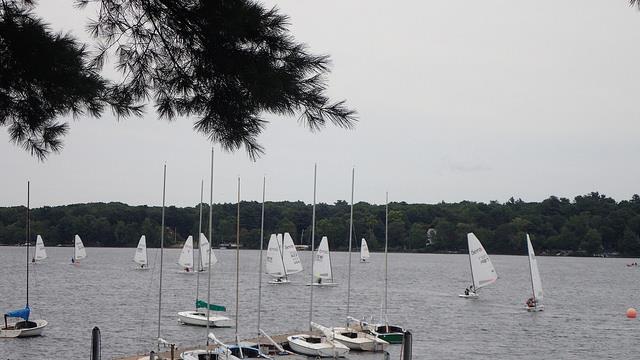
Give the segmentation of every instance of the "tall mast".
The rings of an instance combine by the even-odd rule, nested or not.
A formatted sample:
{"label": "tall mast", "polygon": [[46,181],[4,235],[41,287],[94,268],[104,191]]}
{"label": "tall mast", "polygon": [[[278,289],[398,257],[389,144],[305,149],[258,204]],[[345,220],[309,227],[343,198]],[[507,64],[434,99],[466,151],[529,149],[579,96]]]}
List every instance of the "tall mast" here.
{"label": "tall mast", "polygon": [[385,270],[384,274],[385,278],[384,304],[384,315],[385,319],[384,320],[386,324],[387,320],[387,302],[388,280],[388,192],[386,192],[385,218]]}
{"label": "tall mast", "polygon": [[[239,301],[239,272],[240,254],[239,250],[240,246],[240,187],[241,183],[240,181],[240,177],[238,177],[237,186],[237,211],[236,234],[236,305],[235,328],[235,336],[236,342],[239,346],[238,327]],[[242,352],[241,348],[239,352]]]}
{"label": "tall mast", "polygon": [[347,301],[347,328],[349,324],[348,318],[350,313],[350,302],[351,274],[352,258],[351,254],[352,250],[352,245],[353,223],[353,217],[354,195],[354,182],[355,170],[356,169],[352,168],[351,195],[350,221],[349,234],[349,241],[348,264],[348,278]]}
{"label": "tall mast", "polygon": [[316,190],[317,168],[317,164],[314,164],[314,180],[313,184],[314,186],[313,195],[312,218],[312,223],[311,246],[311,274],[310,295],[310,299],[309,322],[310,330],[313,330],[312,326],[311,326],[313,306],[313,289],[314,275],[315,241],[315,228],[316,206]]}
{"label": "tall mast", "polygon": [[209,340],[208,333],[209,335],[210,312],[210,305],[211,283],[211,257],[213,238],[212,215],[213,211],[212,207],[213,203],[213,176],[214,154],[214,150],[212,146],[211,151],[210,181],[210,191],[209,214],[209,233],[210,245],[208,259],[208,279],[207,302],[207,320],[206,331],[205,338],[206,336],[207,353],[208,351],[209,344]]}
{"label": "tall mast", "polygon": [[[201,243],[200,245],[202,230],[202,225],[203,203],[203,180],[201,180],[201,186],[199,210],[199,220],[198,237],[197,235],[198,241],[198,255],[199,253],[198,268],[196,274],[196,279],[197,283],[196,290],[196,305],[199,298],[199,274],[202,269],[202,264]],[[197,304],[196,306],[196,312],[197,310]],[[195,255],[195,250],[194,253]]]}
{"label": "tall mast", "polygon": [[[163,263],[164,236],[165,224],[165,202],[166,180],[166,164],[164,164],[163,171],[163,183],[162,206],[161,234],[160,251],[160,264],[159,287],[159,294],[158,317],[158,325],[157,338],[160,339],[161,323],[162,290]],[[160,344],[158,341],[158,352],[160,349]]]}
{"label": "tall mast", "polygon": [[258,267],[259,279],[258,309],[257,332],[258,345],[258,349],[260,344],[260,335],[261,307],[262,269],[263,251],[264,229],[264,222],[265,200],[266,177],[263,177],[262,201],[261,218],[260,246],[259,265]]}
{"label": "tall mast", "polygon": [[26,245],[27,249],[26,254],[26,307],[29,307],[29,251],[30,229],[30,180],[27,184],[28,185],[27,198],[27,211],[26,234]]}

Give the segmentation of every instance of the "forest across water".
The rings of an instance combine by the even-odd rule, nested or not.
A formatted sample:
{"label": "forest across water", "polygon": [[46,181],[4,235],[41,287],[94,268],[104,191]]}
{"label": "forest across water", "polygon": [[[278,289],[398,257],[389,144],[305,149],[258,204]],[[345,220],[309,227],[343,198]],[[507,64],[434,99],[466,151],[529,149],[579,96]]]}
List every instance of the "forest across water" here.
{"label": "forest across water", "polygon": [[[503,204],[493,200],[488,203],[465,201],[456,203],[418,204],[395,202],[389,204],[388,231],[390,251],[407,252],[466,252],[466,233],[474,231],[490,254],[526,254],[525,233],[529,233],[537,251],[543,255],[571,255],[588,256],[601,255],[640,256],[640,196],[634,194],[630,200],[618,201],[596,192],[582,196],[577,196],[573,200],[552,196],[540,202],[526,202],[512,198]],[[86,246],[123,247],[135,247],[141,235],[146,235],[148,247],[158,247],[160,240],[161,206],[132,206],[118,202],[76,204],[31,209],[31,232],[33,239],[37,233],[44,237],[46,246],[73,245],[73,234],[79,234]],[[281,201],[265,203],[265,240],[272,233],[290,232],[296,244],[310,245],[312,213],[312,205],[301,202]],[[331,204],[319,203],[316,208],[316,239],[327,235],[332,249],[345,251],[348,247],[350,206],[345,200]],[[366,238],[372,251],[383,251],[385,232],[385,206],[360,202],[354,204],[354,249],[362,238]],[[165,246],[180,246],[188,236],[198,234],[200,204],[196,204],[192,207],[167,206],[165,221]],[[24,243],[26,224],[26,206],[0,208],[0,245],[14,245]],[[260,247],[261,203],[249,201],[240,203],[240,241],[242,247],[256,249]],[[213,205],[213,245],[236,242],[236,203],[226,203]],[[203,204],[202,228],[204,233],[208,233],[208,204]]]}

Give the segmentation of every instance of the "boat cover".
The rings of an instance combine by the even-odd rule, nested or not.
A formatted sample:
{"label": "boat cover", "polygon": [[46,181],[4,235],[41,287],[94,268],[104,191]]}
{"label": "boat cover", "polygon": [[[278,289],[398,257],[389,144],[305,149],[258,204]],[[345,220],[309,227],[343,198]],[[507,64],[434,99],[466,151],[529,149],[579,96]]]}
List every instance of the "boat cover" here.
{"label": "boat cover", "polygon": [[196,303],[196,308],[207,308],[207,305],[208,305],[210,310],[215,311],[226,311],[226,307],[214,304],[207,304],[208,303],[202,300],[197,300]]}
{"label": "boat cover", "polygon": [[28,321],[30,314],[30,309],[27,305],[24,309],[22,309],[11,311],[6,313],[5,316],[9,317],[20,318],[25,319],[23,320]]}

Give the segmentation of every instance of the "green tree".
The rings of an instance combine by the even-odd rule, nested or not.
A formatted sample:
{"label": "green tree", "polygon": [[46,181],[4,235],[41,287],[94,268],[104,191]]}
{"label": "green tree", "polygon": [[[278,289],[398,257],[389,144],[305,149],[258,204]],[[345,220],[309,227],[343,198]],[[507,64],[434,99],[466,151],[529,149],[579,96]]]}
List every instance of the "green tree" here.
{"label": "green tree", "polygon": [[597,230],[593,229],[589,229],[586,234],[584,238],[580,244],[580,249],[586,252],[587,255],[601,254],[603,250],[602,239],[600,234]]}

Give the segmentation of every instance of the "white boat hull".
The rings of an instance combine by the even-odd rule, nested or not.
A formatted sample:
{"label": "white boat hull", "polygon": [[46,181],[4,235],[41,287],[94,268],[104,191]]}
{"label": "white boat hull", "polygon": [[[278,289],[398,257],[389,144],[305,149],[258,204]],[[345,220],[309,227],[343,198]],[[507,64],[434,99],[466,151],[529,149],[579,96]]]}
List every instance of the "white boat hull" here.
{"label": "white boat hull", "polygon": [[16,323],[12,324],[7,328],[0,328],[0,338],[30,337],[39,336],[41,335],[44,329],[49,323],[45,320],[32,320],[32,322],[37,323],[35,327],[20,329],[13,329]]}
{"label": "white boat hull", "polygon": [[544,311],[544,305],[536,305],[538,306],[528,307],[530,306],[525,306],[525,309],[529,312],[535,312]]}
{"label": "white boat hull", "polygon": [[343,344],[352,350],[367,351],[381,351],[385,350],[389,343],[370,334],[362,332],[358,332],[352,329],[344,328],[333,328],[334,336],[333,334],[333,339]]}
{"label": "white boat hull", "polygon": [[290,284],[291,282],[291,281],[287,279],[283,279],[277,280],[279,279],[273,279],[275,280],[271,280],[267,283],[272,284]]}
{"label": "white boat hull", "polygon": [[[206,312],[200,311],[185,311],[178,313],[178,317],[180,322],[187,325],[202,326],[207,326],[207,319]],[[209,318],[209,326],[216,327],[225,327],[229,326],[230,319],[228,317],[210,314]]]}
{"label": "white boat hull", "polygon": [[459,297],[464,298],[471,299],[475,299],[479,298],[479,295],[476,293],[470,293],[468,294],[459,294]]}
{"label": "white boat hull", "polygon": [[325,287],[332,287],[337,286],[340,284],[333,282],[332,282],[314,283],[316,282],[312,283],[307,283],[306,286],[310,286]]}
{"label": "white boat hull", "polygon": [[[180,354],[180,358],[184,360],[195,360],[206,359],[207,351],[203,349],[198,350],[194,350],[186,351]],[[221,350],[217,349],[211,351],[212,356],[211,359],[214,360],[216,359],[221,360],[240,360],[239,358],[231,354],[225,354],[221,353]]]}
{"label": "white boat hull", "polygon": [[[305,355],[323,357],[344,357],[349,351],[348,347],[336,341],[332,341],[322,338],[305,334],[291,335],[287,338],[289,345],[294,352]],[[306,340],[311,338],[318,339],[319,342],[309,342]]]}

